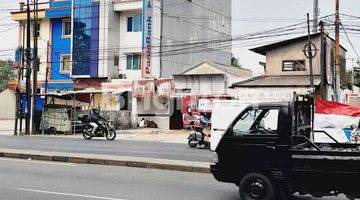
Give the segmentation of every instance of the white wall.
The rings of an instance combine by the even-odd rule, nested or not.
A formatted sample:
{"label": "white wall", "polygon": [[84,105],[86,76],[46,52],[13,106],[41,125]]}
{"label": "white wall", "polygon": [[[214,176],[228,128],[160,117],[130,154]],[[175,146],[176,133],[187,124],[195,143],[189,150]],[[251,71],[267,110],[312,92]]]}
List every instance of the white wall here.
{"label": "white wall", "polygon": [[100,77],[118,78],[118,67],[114,65],[114,56],[117,56],[119,53],[119,39],[120,35],[118,30],[120,25],[119,13],[113,11],[113,5],[111,0],[104,0],[100,1],[100,5],[99,26],[100,30],[99,31],[99,67],[98,72]]}
{"label": "white wall", "polygon": [[[141,100],[137,99],[137,106],[138,121],[139,121],[143,118],[154,121],[158,126],[158,128],[163,129],[169,129],[170,125],[170,116],[172,113],[172,111],[170,107],[170,103],[169,101],[165,104],[160,104],[157,98],[158,97],[147,97],[146,99],[142,98]],[[140,115],[156,115],[154,116],[147,116],[143,117]]]}
{"label": "white wall", "polygon": [[[45,81],[46,77],[47,60],[48,48],[48,42],[50,41],[51,33],[50,28],[51,30],[51,24],[49,20],[43,19],[40,22],[40,34],[38,40],[38,56],[40,60],[40,63],[38,75],[38,81]],[[19,46],[23,46],[22,36],[19,36]],[[31,44],[33,47],[33,34],[32,30],[33,28],[31,27]],[[20,29],[20,33],[23,32],[26,34],[26,27],[24,31],[21,25]],[[26,48],[26,38],[24,43]]]}
{"label": "white wall", "polygon": [[179,75],[181,76],[175,76],[175,88],[178,90],[185,89],[189,89],[191,90],[191,94],[204,95],[223,95],[227,93],[227,84],[226,75],[201,75],[183,76]]}
{"label": "white wall", "polygon": [[230,96],[231,95],[244,102],[245,103],[267,102],[272,102],[291,101],[293,97],[294,91],[298,94],[306,94],[308,90],[308,88],[304,87],[253,87],[255,88],[247,87],[248,88],[237,87],[239,88],[229,89]]}
{"label": "white wall", "polygon": [[16,100],[15,91],[8,89],[6,89],[6,90],[0,93],[0,110],[1,116],[0,114],[0,119],[15,119],[15,112]]}
{"label": "white wall", "polygon": [[119,29],[120,36],[119,45],[120,49],[119,54],[119,70],[120,74],[126,74],[127,79],[141,78],[141,70],[127,70],[126,67],[126,55],[132,53],[136,53],[141,54],[142,50],[142,32],[127,32],[127,18],[132,16],[141,15],[141,10],[137,10],[139,11],[132,11],[122,12],[120,15],[120,19],[119,23],[120,23]]}

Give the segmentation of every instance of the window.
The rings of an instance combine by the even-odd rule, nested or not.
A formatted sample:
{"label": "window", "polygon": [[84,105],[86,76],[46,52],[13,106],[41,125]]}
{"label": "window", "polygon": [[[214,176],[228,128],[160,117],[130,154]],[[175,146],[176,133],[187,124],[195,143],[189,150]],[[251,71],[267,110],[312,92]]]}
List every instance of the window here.
{"label": "window", "polygon": [[61,61],[60,66],[60,72],[64,73],[68,73],[70,72],[71,64],[70,55],[61,55],[60,60],[61,60],[60,63]]}
{"label": "window", "polygon": [[69,19],[64,19],[62,22],[62,37],[67,38],[67,37],[71,37],[71,20]]}
{"label": "window", "polygon": [[114,66],[119,66],[119,56],[114,56]]}
{"label": "window", "polygon": [[140,54],[130,54],[128,55],[127,56],[127,70],[140,70]]}
{"label": "window", "polygon": [[233,132],[234,136],[244,135],[255,134],[275,134],[278,129],[278,122],[279,110],[277,109],[254,109],[248,111],[242,115],[234,125],[233,128]]}
{"label": "window", "polygon": [[287,61],[283,61],[283,71],[305,71],[306,69],[305,64],[305,60],[285,60]]}
{"label": "window", "polygon": [[127,22],[127,31],[130,32],[141,32],[142,30],[142,19],[141,15],[137,15],[139,16],[128,17]]}

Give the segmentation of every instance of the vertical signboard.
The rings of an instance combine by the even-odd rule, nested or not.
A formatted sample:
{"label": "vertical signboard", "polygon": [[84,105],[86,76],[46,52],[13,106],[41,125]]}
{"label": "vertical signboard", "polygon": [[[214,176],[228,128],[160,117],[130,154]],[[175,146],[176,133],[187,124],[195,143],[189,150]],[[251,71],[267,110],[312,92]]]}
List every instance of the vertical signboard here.
{"label": "vertical signboard", "polygon": [[326,38],[326,75],[327,83],[330,85],[332,85],[333,81],[333,77],[334,61],[334,49],[332,40],[328,38]]}
{"label": "vertical signboard", "polygon": [[143,41],[142,66],[142,76],[145,78],[151,78],[152,76],[152,56],[153,52],[152,47],[153,24],[153,0],[143,0]]}

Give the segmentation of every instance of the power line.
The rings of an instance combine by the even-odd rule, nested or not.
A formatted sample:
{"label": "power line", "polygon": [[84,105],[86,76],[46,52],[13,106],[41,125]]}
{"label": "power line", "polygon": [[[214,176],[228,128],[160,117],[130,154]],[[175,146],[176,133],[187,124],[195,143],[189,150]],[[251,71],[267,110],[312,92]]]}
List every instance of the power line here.
{"label": "power line", "polygon": [[359,53],[358,53],[350,39],[346,30],[342,23],[339,24],[342,26],[342,30],[343,29],[346,36],[347,40],[349,43],[351,47],[357,56],[360,61],[360,57]]}

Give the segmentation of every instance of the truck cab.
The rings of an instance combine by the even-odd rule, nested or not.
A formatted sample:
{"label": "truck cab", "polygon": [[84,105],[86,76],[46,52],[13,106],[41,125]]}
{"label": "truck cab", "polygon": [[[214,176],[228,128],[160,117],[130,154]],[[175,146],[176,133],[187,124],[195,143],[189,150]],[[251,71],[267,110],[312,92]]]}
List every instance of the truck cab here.
{"label": "truck cab", "polygon": [[317,144],[312,142],[313,134],[313,115],[314,105],[312,96],[297,95],[292,102],[250,104],[241,111],[230,124],[216,144],[211,144],[214,152],[214,159],[210,169],[217,181],[233,183],[239,186],[240,197],[244,200],[287,199],[289,195],[295,192],[317,196],[322,196],[331,194],[344,193],[351,197],[358,197],[355,181],[360,180],[360,153],[357,145],[340,144],[336,142],[332,144]]}

